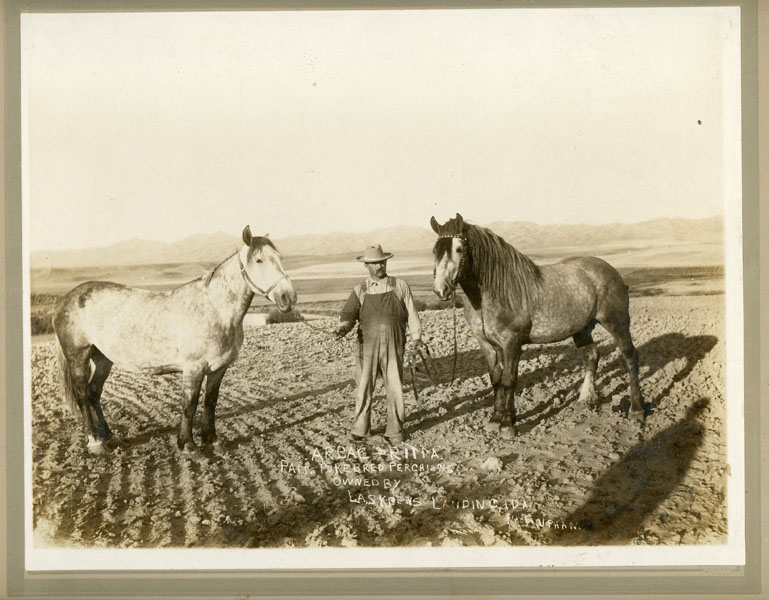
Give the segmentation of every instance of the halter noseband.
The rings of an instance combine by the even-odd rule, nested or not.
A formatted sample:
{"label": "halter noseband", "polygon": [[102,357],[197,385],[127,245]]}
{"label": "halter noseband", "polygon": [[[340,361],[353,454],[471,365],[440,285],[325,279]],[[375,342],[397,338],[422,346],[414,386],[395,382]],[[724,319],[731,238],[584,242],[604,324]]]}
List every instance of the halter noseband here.
{"label": "halter noseband", "polygon": [[269,295],[283,279],[290,280],[287,274],[281,270],[282,275],[271,285],[265,290],[256,285],[251,278],[246,270],[239,253],[238,254],[238,259],[241,275],[246,283],[254,292],[259,294],[269,300]]}

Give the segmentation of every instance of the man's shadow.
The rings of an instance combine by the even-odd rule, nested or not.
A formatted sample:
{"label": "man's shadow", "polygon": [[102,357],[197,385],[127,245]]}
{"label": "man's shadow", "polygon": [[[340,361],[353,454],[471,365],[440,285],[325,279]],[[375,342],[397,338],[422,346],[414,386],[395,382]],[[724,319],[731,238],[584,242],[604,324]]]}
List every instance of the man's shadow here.
{"label": "man's shadow", "polygon": [[[687,472],[704,436],[704,427],[696,420],[709,403],[708,399],[702,398],[689,408],[684,418],[656,435],[651,439],[632,447],[624,457],[613,465],[597,479],[590,496],[585,503],[563,519],[567,529],[552,530],[552,543],[562,545],[625,544],[637,539],[643,523],[676,488]],[[669,516],[661,513],[658,517],[664,521]],[[569,529],[569,524],[579,526],[579,530]]]}

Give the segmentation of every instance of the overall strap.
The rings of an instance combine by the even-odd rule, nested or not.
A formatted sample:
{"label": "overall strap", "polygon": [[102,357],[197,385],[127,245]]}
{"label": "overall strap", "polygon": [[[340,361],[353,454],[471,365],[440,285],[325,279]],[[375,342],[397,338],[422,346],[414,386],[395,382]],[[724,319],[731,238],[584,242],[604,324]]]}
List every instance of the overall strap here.
{"label": "overall strap", "polygon": [[368,291],[367,288],[368,278],[356,285],[354,289],[359,302],[360,307],[362,310],[363,303],[366,295]]}
{"label": "overall strap", "polygon": [[[358,298],[361,309],[362,308],[365,298],[368,293],[369,278],[366,278],[354,288],[356,295]],[[385,280],[387,285],[399,300],[403,300],[402,295],[396,284],[397,280],[395,277],[388,275]]]}

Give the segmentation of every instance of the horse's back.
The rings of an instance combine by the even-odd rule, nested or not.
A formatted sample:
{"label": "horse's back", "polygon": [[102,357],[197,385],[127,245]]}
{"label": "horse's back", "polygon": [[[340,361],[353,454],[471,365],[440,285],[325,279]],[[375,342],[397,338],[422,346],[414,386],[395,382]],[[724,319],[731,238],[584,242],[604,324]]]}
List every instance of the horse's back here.
{"label": "horse's back", "polygon": [[90,281],[78,285],[63,296],[57,305],[52,318],[55,333],[62,343],[73,342],[84,335],[82,320],[84,312],[94,299],[105,293],[119,293],[123,290],[128,290],[127,286],[110,282]]}
{"label": "horse's back", "polygon": [[159,295],[156,293],[112,282],[96,281],[90,281],[81,284],[74,288],[62,298],[54,314],[54,327],[76,322],[86,315],[101,314],[105,317],[113,318],[123,313],[135,311],[138,307],[145,311],[152,303],[150,299]]}
{"label": "horse's back", "polygon": [[537,343],[557,341],[575,334],[592,321],[601,319],[607,315],[613,315],[618,311],[627,311],[627,289],[618,272],[604,260],[594,257],[569,257],[557,263],[540,267],[541,281],[537,302],[531,307],[532,318],[531,341]]}
{"label": "horse's back", "polygon": [[168,319],[168,295],[110,282],[93,281],[81,284],[66,294],[58,306],[53,318],[55,332],[62,346],[77,347],[95,346],[111,360],[133,368],[144,369],[147,358],[146,348],[153,348],[162,353],[163,349],[174,347],[174,331],[185,324],[181,314],[178,318]]}
{"label": "horse's back", "polygon": [[588,275],[595,285],[601,288],[611,288],[612,293],[618,290],[628,290],[619,272],[611,265],[606,261],[600,258],[592,256],[579,256],[566,258],[558,264],[572,265],[581,270]]}
{"label": "horse's back", "polygon": [[565,260],[560,264],[569,264],[578,269],[591,281],[594,290],[596,305],[596,318],[600,321],[609,318],[613,320],[624,317],[628,314],[629,306],[628,288],[618,271],[606,261],[597,257],[573,257]]}

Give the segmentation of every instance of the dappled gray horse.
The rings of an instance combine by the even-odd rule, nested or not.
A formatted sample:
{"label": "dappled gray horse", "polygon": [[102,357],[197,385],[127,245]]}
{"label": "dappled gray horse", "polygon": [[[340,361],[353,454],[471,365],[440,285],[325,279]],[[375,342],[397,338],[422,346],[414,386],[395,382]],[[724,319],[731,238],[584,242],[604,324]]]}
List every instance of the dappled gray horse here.
{"label": "dappled gray horse", "polygon": [[281,264],[281,256],[267,237],[253,237],[247,225],[243,232],[243,247],[206,275],[167,292],[154,292],[109,282],[89,282],[79,285],[63,297],[53,316],[64,394],[74,414],[81,416],[89,451],[96,454],[123,444],[110,430],[103,414],[100,399],[103,387],[113,365],[129,371],[153,375],[181,373],[183,385],[183,406],[178,442],[180,449],[197,453],[191,430],[202,385],[205,378],[205,409],[202,426],[202,441],[221,451],[215,431],[215,410],[222,378],[237,356],[244,337],[242,322],[255,293],[268,298],[283,312],[290,311],[296,301],[296,293]]}
{"label": "dappled gray horse", "polygon": [[465,293],[464,315],[486,359],[495,394],[494,411],[486,429],[510,437],[514,434],[515,414],[514,395],[522,344],[558,342],[571,336],[582,354],[585,364],[585,377],[580,392],[579,400],[595,406],[600,402],[593,384],[600,354],[592,338],[592,329],[599,323],[612,335],[620,350],[630,377],[630,415],[643,420],[645,411],[638,380],[638,356],[631,339],[628,290],[618,272],[603,260],[593,257],[572,257],[552,265],[540,266],[488,229],[466,223],[458,214],[441,226],[432,216],[430,224],[439,237],[434,247],[434,292],[441,299],[449,299],[459,283]]}

